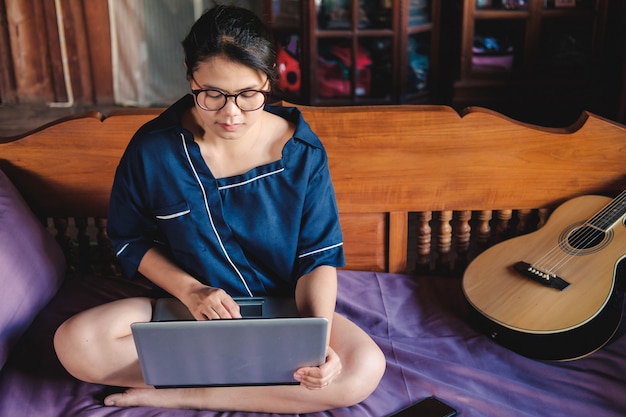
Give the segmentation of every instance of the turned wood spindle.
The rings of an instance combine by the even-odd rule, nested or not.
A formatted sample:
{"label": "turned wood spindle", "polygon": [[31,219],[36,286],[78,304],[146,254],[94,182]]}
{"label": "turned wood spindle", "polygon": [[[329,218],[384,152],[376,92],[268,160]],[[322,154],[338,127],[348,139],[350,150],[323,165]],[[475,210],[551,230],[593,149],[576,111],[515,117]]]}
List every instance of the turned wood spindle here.
{"label": "turned wood spindle", "polygon": [[432,219],[432,212],[430,211],[417,212],[417,227],[416,250],[417,257],[416,264],[416,268],[417,272],[427,272],[430,268],[431,244],[431,228],[430,223]]}

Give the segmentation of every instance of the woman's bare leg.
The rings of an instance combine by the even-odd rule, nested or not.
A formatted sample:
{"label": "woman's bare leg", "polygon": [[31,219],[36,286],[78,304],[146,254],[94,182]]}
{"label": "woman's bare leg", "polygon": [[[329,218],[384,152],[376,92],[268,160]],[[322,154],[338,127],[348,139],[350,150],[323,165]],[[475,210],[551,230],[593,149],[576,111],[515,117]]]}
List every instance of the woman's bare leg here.
{"label": "woman's bare leg", "polygon": [[131,322],[151,321],[153,300],[148,298],[128,298],[101,305],[82,312],[70,318],[57,329],[54,339],[54,345],[58,358],[70,374],[79,379],[84,381],[116,386],[145,387],[130,327]]}
{"label": "woman's bare leg", "polygon": [[[151,313],[151,303],[149,299],[133,299],[134,301],[125,300],[93,309],[81,314],[97,315],[105,323],[120,317],[126,323],[126,337],[122,331],[124,324],[116,325],[106,335],[116,342],[117,347],[93,348],[94,340],[81,342],[83,350],[95,351],[95,355],[89,354],[77,355],[76,335],[82,333],[80,327],[87,325],[92,318],[78,316],[58,330],[55,342],[62,362],[70,372],[80,379],[103,384],[134,387],[123,393],[111,395],[105,399],[105,404],[119,406],[152,406],[217,410],[270,412],[279,413],[305,413],[352,405],[365,399],[377,386],[384,372],[385,362],[383,354],[366,333],[344,317],[334,315],[330,344],[342,360],[342,373],[327,387],[317,390],[310,390],[299,385],[281,386],[162,389],[144,388],[136,352],[128,326],[131,321],[148,320]],[[94,366],[93,360],[101,362],[98,366]],[[97,336],[101,333],[94,327]],[[92,369],[84,371],[83,366]],[[63,352],[67,350],[67,360]],[[134,309],[142,311],[129,312]],[[103,339],[100,343],[106,344]]]}

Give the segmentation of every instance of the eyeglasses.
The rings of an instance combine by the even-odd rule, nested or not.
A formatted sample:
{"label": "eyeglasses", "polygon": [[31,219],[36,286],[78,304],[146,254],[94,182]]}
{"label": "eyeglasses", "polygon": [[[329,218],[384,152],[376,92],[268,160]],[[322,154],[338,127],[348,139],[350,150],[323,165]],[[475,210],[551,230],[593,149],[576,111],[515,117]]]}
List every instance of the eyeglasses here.
{"label": "eyeglasses", "polygon": [[206,111],[217,111],[223,108],[226,104],[229,97],[233,97],[235,105],[242,111],[254,111],[259,109],[265,105],[269,91],[258,90],[250,89],[244,90],[236,94],[226,94],[219,90],[215,89],[191,89],[192,92],[195,97],[196,102],[200,108]]}

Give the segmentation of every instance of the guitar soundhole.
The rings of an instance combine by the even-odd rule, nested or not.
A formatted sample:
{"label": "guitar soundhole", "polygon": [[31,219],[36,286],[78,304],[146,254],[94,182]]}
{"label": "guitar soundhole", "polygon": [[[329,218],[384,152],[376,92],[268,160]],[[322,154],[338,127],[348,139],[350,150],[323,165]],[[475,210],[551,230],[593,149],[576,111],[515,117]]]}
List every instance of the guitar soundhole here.
{"label": "guitar soundhole", "polygon": [[575,229],[569,236],[568,239],[568,245],[576,249],[587,249],[592,248],[600,244],[604,240],[605,234],[603,231],[600,231],[591,227],[586,226]]}
{"label": "guitar soundhole", "polygon": [[612,231],[605,232],[596,228],[588,226],[580,226],[580,224],[575,224],[563,231],[559,240],[561,248],[567,252],[574,254],[586,254],[596,252],[600,250],[610,243],[612,236]]}

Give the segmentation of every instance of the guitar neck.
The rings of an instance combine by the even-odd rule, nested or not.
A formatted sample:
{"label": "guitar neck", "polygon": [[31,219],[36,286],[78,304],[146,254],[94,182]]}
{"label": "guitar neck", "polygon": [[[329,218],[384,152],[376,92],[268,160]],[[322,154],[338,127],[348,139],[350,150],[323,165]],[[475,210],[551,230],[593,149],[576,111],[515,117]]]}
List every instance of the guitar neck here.
{"label": "guitar neck", "polygon": [[626,212],[626,191],[624,191],[601,210],[588,221],[588,224],[594,227],[602,230],[606,232],[611,228],[623,217]]}

